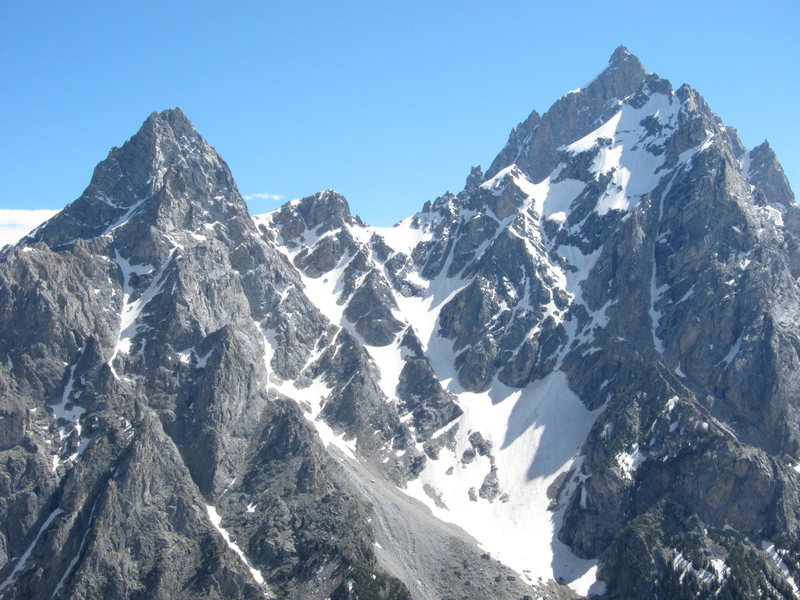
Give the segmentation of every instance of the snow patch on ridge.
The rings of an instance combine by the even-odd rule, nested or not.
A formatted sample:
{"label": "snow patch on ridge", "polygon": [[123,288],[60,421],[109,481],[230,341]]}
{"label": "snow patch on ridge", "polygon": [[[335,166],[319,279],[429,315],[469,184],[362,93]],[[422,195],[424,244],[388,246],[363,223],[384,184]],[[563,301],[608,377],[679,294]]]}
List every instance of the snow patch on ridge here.
{"label": "snow patch on ridge", "polygon": [[[321,416],[321,412],[332,389],[319,378],[314,379],[310,384],[304,387],[299,387],[292,381],[282,381],[273,377],[271,363],[277,344],[271,331],[266,329],[259,322],[254,322],[263,339],[264,345],[264,363],[268,378],[268,384],[269,388],[287,397],[295,400],[304,407],[304,416],[313,425],[326,448],[332,445],[351,458],[356,459],[356,449],[355,440],[344,440],[344,434],[337,435]],[[316,356],[310,360],[316,360]]]}
{"label": "snow patch on ridge", "polygon": [[638,443],[633,446],[630,452],[621,452],[616,455],[615,459],[624,477],[629,480],[633,480],[636,471],[647,458],[647,454],[640,450]]}

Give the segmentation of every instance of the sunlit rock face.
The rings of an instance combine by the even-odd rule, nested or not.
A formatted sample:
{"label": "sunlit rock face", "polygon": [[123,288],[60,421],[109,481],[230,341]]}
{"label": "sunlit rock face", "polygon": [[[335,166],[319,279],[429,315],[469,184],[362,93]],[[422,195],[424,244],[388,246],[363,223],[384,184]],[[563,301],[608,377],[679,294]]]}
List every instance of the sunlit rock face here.
{"label": "sunlit rock face", "polygon": [[226,164],[178,109],[151,114],[138,133],[99,164],[84,195],[0,256],[0,590],[2,598],[561,598],[602,594],[610,598],[793,598],[799,555],[800,462],[798,458],[800,213],[777,158],[766,143],[748,151],[692,88],[673,88],[620,46],[598,77],[518,125],[486,173],[473,166],[462,192],[444,194],[393,227],[372,227],[351,215],[346,199],[332,189],[292,202],[267,215],[249,215]]}

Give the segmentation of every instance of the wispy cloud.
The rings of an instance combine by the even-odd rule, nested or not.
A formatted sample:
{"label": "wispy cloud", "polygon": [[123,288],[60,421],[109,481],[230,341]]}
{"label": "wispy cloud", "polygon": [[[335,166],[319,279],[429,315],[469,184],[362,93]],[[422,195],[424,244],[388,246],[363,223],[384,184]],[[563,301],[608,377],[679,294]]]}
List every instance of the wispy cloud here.
{"label": "wispy cloud", "polygon": [[244,197],[245,200],[267,200],[280,201],[284,199],[284,196],[279,194],[261,193],[256,193],[252,194],[246,195]]}
{"label": "wispy cloud", "polygon": [[58,210],[44,209],[0,209],[0,247],[9,244],[14,244],[25,235],[58,212]]}

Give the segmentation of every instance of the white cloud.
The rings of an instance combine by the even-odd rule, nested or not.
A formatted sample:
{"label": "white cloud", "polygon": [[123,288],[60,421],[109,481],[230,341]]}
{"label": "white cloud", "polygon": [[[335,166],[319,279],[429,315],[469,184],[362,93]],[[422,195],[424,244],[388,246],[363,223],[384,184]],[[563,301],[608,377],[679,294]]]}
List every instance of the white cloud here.
{"label": "white cloud", "polygon": [[0,247],[9,244],[14,244],[25,235],[58,212],[58,210],[44,209],[0,209]]}
{"label": "white cloud", "polygon": [[279,194],[259,193],[252,194],[246,195],[244,197],[245,200],[269,200],[280,201],[284,199],[284,196]]}

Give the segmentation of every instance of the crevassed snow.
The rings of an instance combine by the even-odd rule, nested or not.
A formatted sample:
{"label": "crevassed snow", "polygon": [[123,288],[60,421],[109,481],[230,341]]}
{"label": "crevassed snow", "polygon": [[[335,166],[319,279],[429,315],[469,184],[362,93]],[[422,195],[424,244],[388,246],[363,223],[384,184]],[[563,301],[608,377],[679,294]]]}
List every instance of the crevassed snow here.
{"label": "crevassed snow", "polygon": [[225,529],[221,527],[221,517],[214,506],[210,505],[206,505],[207,513],[212,524],[222,537],[230,549],[232,549],[246,566],[250,572],[254,580],[263,587],[267,585],[260,571],[254,567],[252,563],[235,542],[231,539],[230,535]]}

